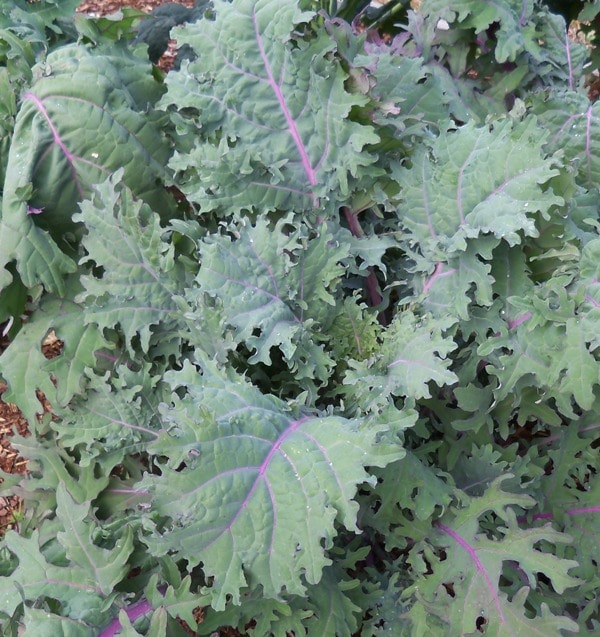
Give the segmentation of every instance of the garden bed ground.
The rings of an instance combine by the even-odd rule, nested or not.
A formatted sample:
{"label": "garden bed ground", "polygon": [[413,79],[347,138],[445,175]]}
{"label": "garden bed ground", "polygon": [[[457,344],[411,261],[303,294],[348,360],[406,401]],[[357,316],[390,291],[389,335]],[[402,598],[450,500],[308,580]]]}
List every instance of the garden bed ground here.
{"label": "garden bed ground", "polygon": [[[2,395],[7,389],[6,385],[0,382],[0,471],[11,474],[22,474],[26,472],[27,466],[26,460],[21,457],[11,444],[10,439],[15,431],[22,436],[28,435],[27,422],[19,410],[15,405],[2,401]],[[21,514],[21,500],[16,496],[0,497],[0,536],[17,524]],[[43,353],[48,359],[60,354],[62,344],[52,332],[45,340],[43,346]],[[39,391],[40,407],[40,412],[50,411],[50,406]],[[7,338],[1,338],[0,343],[0,354],[8,345]]]}
{"label": "garden bed ground", "polygon": [[[78,11],[89,15],[96,16],[107,15],[117,11],[124,6],[133,7],[148,13],[154,8],[167,3],[167,0],[84,0],[79,7]],[[165,70],[170,69],[173,63],[176,54],[175,43],[171,42],[168,50],[162,57],[158,65]],[[195,6],[195,0],[176,0],[181,4],[190,7]]]}

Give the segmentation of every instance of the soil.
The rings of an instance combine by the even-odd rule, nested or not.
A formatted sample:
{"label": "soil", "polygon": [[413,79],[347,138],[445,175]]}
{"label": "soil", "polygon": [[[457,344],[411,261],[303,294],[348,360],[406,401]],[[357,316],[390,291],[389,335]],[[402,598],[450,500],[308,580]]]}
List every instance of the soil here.
{"label": "soil", "polygon": [[[166,4],[168,0],[84,0],[79,6],[77,10],[79,12],[98,17],[113,13],[126,6],[135,8],[148,13],[154,8],[161,5]],[[171,41],[168,49],[159,61],[158,66],[167,72],[172,66],[175,59],[176,51],[176,43]],[[195,0],[177,0],[179,3],[191,8],[195,5]]]}
{"label": "soil", "polygon": [[[9,474],[25,474],[27,470],[27,462],[11,444],[11,438],[15,432],[21,436],[25,437],[29,435],[26,420],[16,406],[3,400],[3,395],[8,387],[0,381],[0,470]],[[0,496],[0,538],[8,529],[17,527],[22,511],[22,501],[16,496]],[[45,357],[49,359],[59,355],[62,350],[63,343],[56,336],[54,332],[50,332],[42,344],[42,351]],[[37,395],[40,402],[40,419],[43,414],[51,411],[51,407],[42,392],[37,391]],[[0,337],[0,355],[8,345],[8,340],[4,337]]]}
{"label": "soil", "polygon": [[[77,10],[78,12],[85,13],[92,16],[101,16],[116,12],[124,6],[133,7],[148,13],[154,8],[166,3],[167,0],[83,0]],[[195,0],[176,0],[181,4],[191,7],[195,5]]]}
{"label": "soil", "polygon": [[[24,474],[26,470],[26,462],[11,445],[10,439],[15,431],[22,436],[28,435],[26,421],[16,406],[4,402],[1,397],[7,386],[0,383],[0,468],[3,472],[11,474]],[[21,512],[21,500],[16,496],[0,496],[0,537],[8,529],[17,525]]]}

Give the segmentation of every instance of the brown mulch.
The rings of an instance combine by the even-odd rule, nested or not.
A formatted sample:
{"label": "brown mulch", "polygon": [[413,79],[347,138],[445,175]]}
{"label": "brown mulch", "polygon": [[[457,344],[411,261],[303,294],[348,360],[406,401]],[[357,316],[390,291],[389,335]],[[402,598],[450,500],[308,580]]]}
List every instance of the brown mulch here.
{"label": "brown mulch", "polygon": [[[16,406],[2,401],[2,395],[7,388],[5,384],[0,382],[0,470],[9,474],[24,474],[26,470],[26,462],[11,445],[10,438],[15,431],[24,437],[28,434],[26,421]],[[8,528],[12,528],[17,524],[21,513],[22,504],[19,498],[15,496],[0,496],[0,538]],[[8,340],[4,336],[0,340],[0,354],[8,345]]]}
{"label": "brown mulch", "polygon": [[[150,14],[152,9],[168,2],[170,0],[84,0],[77,9],[78,12],[97,17],[111,14],[116,12],[123,7],[132,7]],[[158,65],[162,70],[167,71],[172,67],[176,54],[176,45],[175,41],[171,40],[168,49],[159,61]],[[177,0],[177,2],[191,8],[195,6],[195,0]]]}
{"label": "brown mulch", "polygon": [[[79,12],[94,16],[101,16],[116,12],[123,7],[132,7],[149,13],[155,7],[165,4],[168,0],[83,0],[77,10]],[[176,0],[180,3],[191,8],[195,5],[195,0]]]}
{"label": "brown mulch", "polygon": [[[16,405],[4,401],[2,397],[8,387],[0,381],[0,470],[10,474],[25,474],[27,470],[27,462],[12,445],[10,439],[15,432],[24,437],[29,435],[27,422]],[[18,496],[0,496],[0,537],[9,529],[17,527],[22,511],[22,502]],[[63,344],[52,330],[42,344],[42,351],[45,357],[49,359],[56,357],[61,353]],[[37,391],[40,402],[40,418],[43,413],[51,412],[51,407],[42,392]],[[7,339],[3,337],[0,341],[0,355],[9,344]]]}
{"label": "brown mulch", "polygon": [[[7,386],[0,382],[0,470],[10,474],[24,474],[26,470],[26,460],[22,458],[10,443],[10,438],[15,431],[22,436],[28,435],[26,421],[16,406],[2,401],[1,397]],[[0,537],[7,530],[14,527],[18,522],[21,512],[21,500],[16,496],[0,496]]]}

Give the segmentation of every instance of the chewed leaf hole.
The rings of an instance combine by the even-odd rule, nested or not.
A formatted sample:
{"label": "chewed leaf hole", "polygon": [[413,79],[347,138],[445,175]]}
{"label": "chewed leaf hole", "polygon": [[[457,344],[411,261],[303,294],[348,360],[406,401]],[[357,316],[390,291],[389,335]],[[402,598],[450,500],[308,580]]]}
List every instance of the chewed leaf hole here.
{"label": "chewed leaf hole", "polygon": [[42,342],[42,353],[46,359],[50,359],[58,357],[62,353],[64,346],[64,341],[60,340],[57,336],[54,330],[50,330]]}
{"label": "chewed leaf hole", "polygon": [[450,583],[443,583],[443,585],[446,590],[446,591],[450,597],[454,598],[456,595],[454,590],[454,586],[452,582],[448,582]]}

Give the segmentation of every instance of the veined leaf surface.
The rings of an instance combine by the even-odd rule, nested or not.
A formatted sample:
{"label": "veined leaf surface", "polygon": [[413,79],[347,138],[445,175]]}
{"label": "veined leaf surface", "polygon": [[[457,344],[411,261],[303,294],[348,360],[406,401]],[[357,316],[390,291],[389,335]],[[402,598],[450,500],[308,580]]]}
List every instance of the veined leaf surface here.
{"label": "veined leaf surface", "polygon": [[[57,409],[68,404],[73,397],[84,392],[87,381],[84,375],[85,369],[95,366],[97,351],[111,346],[93,325],[85,325],[82,307],[71,300],[48,295],[33,318],[27,322],[0,357],[0,375],[8,384],[9,388],[3,398],[17,404],[34,430],[38,423],[36,414],[42,413],[43,409],[35,390],[42,390],[46,397]],[[63,343],[60,354],[49,360],[42,352],[43,341],[52,332]]]}
{"label": "veined leaf surface", "polygon": [[71,216],[77,209],[77,202],[89,195],[92,185],[101,181],[118,169],[123,168],[125,181],[137,195],[164,212],[173,211],[173,202],[164,190],[156,187],[167,175],[165,164],[171,152],[162,131],[166,118],[158,111],[148,111],[161,94],[161,87],[147,72],[147,64],[126,51],[115,49],[110,56],[96,57],[86,47],[72,45],[50,53],[45,63],[37,68],[39,78],[23,96],[8,157],[0,227],[0,268],[15,258],[18,271],[26,286],[31,287],[41,281],[47,289],[62,292],[64,273],[74,270],[74,264],[55,242],[63,242],[65,233],[75,231]]}
{"label": "veined leaf surface", "polygon": [[461,0],[450,2],[443,0],[425,0],[422,4],[422,11],[427,15],[432,15],[453,22],[461,23],[461,27],[474,28],[476,33],[480,33],[490,27],[494,23],[498,25],[496,52],[496,58],[498,62],[512,61],[523,48],[529,48],[533,39],[525,27],[530,19],[533,7],[531,3],[524,3],[519,0],[505,0],[501,2],[496,2],[476,0]]}
{"label": "veined leaf surface", "polygon": [[578,168],[578,177],[583,186],[590,189],[597,188],[600,184],[600,102],[591,103],[587,96],[573,91],[556,92],[545,99],[536,98],[534,106],[534,112],[539,115],[540,123],[550,131],[547,144],[550,151],[563,150],[568,160]]}
{"label": "veined leaf surface", "polygon": [[[182,372],[169,374],[171,385],[187,388],[187,395],[182,399],[174,397],[173,406],[163,414],[168,430],[150,447],[155,454],[174,458],[168,466],[161,466],[161,477],[148,476],[139,486],[153,493],[153,512],[170,518],[171,522],[145,539],[154,554],[161,555],[172,549],[195,565],[201,561],[207,574],[215,578],[212,589],[214,609],[223,609],[228,595],[238,604],[241,587],[261,585],[267,597],[276,597],[284,590],[303,595],[306,583],[315,584],[320,580],[322,569],[330,563],[325,553],[335,535],[334,520],[356,532],[357,503],[353,501],[359,483],[374,480],[362,467],[383,466],[404,454],[401,447],[378,441],[379,433],[386,427],[371,423],[367,428],[358,420],[348,420],[341,417],[301,414],[276,397],[265,395],[231,372],[226,376],[214,369],[199,375],[190,364]],[[180,471],[181,460],[188,466]]]}
{"label": "veined leaf surface", "polygon": [[[501,484],[508,476],[503,476],[493,482],[482,497],[473,499],[468,506],[460,510],[452,522],[440,523],[437,541],[446,546],[443,560],[436,558],[432,574],[423,576],[411,590],[417,601],[409,613],[418,627],[417,634],[423,634],[424,625],[431,619],[438,618],[442,620],[449,635],[476,635],[478,625],[486,625],[486,633],[499,637],[516,637],[524,634],[559,637],[563,630],[577,632],[576,624],[566,616],[555,616],[544,603],[540,615],[533,619],[527,616],[525,605],[529,588],[535,585],[539,572],[551,579],[554,589],[560,593],[579,584],[579,580],[568,574],[578,563],[537,549],[538,543],[544,541],[566,545],[572,538],[548,526],[524,529],[518,527],[513,507],[529,507],[536,503],[530,496],[507,493],[501,490]],[[505,565],[514,559],[518,560],[522,585],[511,600],[499,585]],[[499,528],[500,539],[492,539],[479,531],[479,518],[488,510],[493,510],[507,525]]]}
{"label": "veined leaf surface", "polygon": [[226,325],[234,329],[233,341],[244,343],[255,354],[249,359],[251,363],[270,363],[271,347],[279,347],[290,367],[298,371],[299,377],[313,377],[324,381],[333,362],[321,347],[319,333],[322,328],[329,325],[337,314],[333,292],[344,271],[341,261],[349,255],[348,245],[340,244],[323,228],[321,233],[315,236],[305,227],[293,228],[292,219],[285,217],[272,228],[266,218],[259,218],[254,226],[244,222],[231,227],[231,233],[238,236],[217,235],[201,245],[203,258],[197,281],[201,291],[219,299]]}
{"label": "veined leaf surface", "polygon": [[86,225],[87,233],[82,242],[87,252],[81,263],[94,263],[103,269],[101,276],[88,275],[80,277],[85,289],[78,297],[79,301],[88,305],[88,322],[98,324],[100,328],[122,326],[129,350],[133,338],[139,335],[141,348],[147,351],[153,329],[172,330],[177,326],[179,314],[175,298],[181,286],[176,275],[184,273],[177,266],[173,247],[162,241],[163,229],[158,215],[140,200],[135,200],[132,191],[121,183],[122,171],[118,171],[112,178],[97,186],[93,198],[82,203],[81,212],[73,217]]}
{"label": "veined leaf surface", "polygon": [[[366,103],[365,97],[348,93],[343,86],[347,77],[340,66],[328,59],[335,43],[324,33],[305,41],[299,34],[313,13],[301,11],[294,0],[236,0],[232,3],[215,0],[215,20],[203,20],[175,31],[178,43],[191,45],[199,58],[167,78],[169,91],[162,102],[163,108],[173,107],[181,111],[188,108],[201,116],[186,118],[184,129],[201,137],[188,154],[175,154],[170,166],[180,172],[187,198],[200,204],[202,210],[281,209],[300,211],[313,209],[334,192],[342,199],[349,194],[348,179],[376,160],[364,151],[364,146],[379,140],[372,128],[349,120],[348,116],[352,107]],[[182,120],[179,113],[176,120],[181,126]]]}
{"label": "veined leaf surface", "polygon": [[479,127],[469,123],[456,131],[443,132],[432,144],[430,150],[423,146],[415,155],[411,169],[402,169],[398,180],[404,187],[398,212],[399,219],[421,245],[421,250],[435,261],[444,259],[447,253],[466,249],[466,239],[489,233],[513,245],[520,242],[520,233],[530,236],[538,236],[533,214],[546,214],[551,206],[563,204],[563,200],[540,186],[559,173],[551,159],[542,159],[543,134],[533,118],[515,125],[509,118],[489,126]]}

